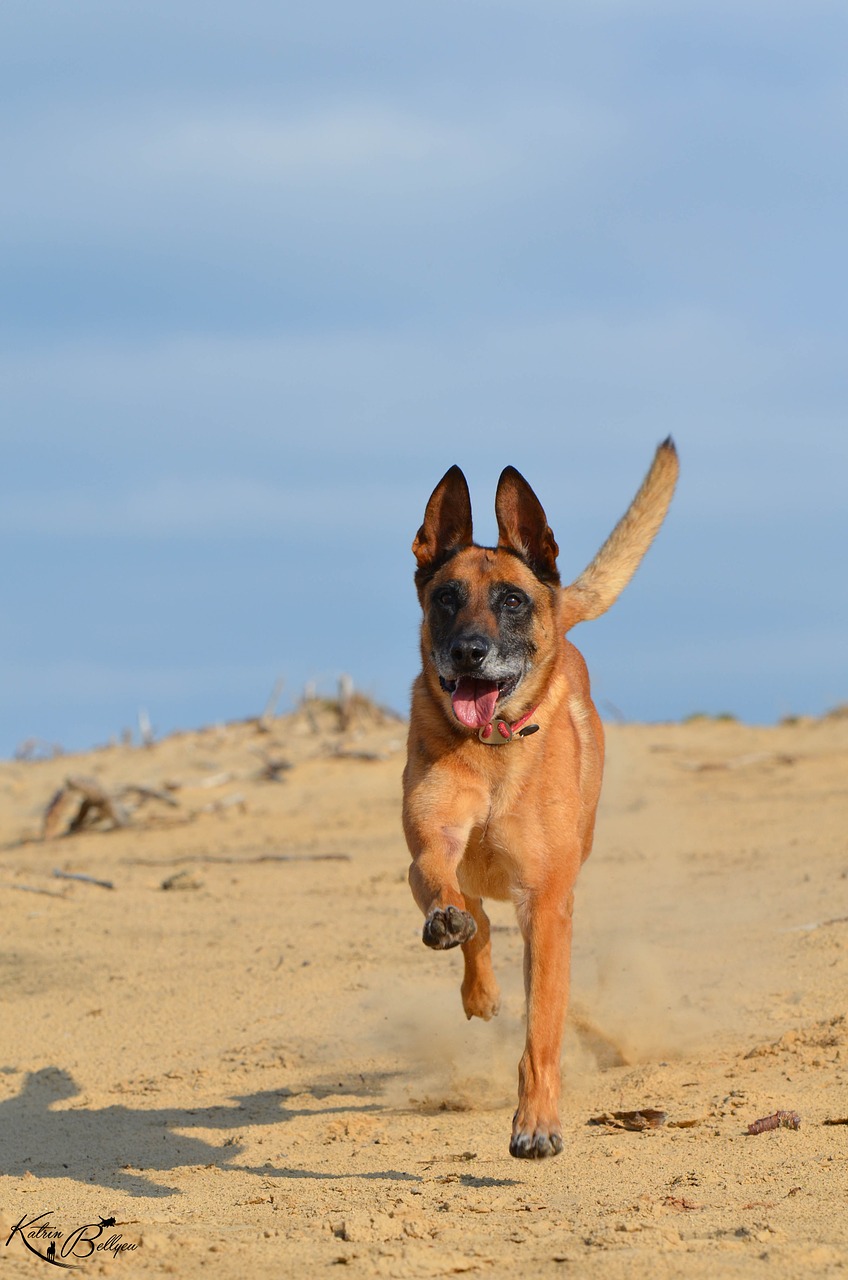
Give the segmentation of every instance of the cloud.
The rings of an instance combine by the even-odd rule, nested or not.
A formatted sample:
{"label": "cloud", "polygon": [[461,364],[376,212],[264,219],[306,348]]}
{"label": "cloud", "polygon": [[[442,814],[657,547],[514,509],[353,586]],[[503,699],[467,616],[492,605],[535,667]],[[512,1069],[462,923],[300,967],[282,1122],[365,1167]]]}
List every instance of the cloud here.
{"label": "cloud", "polygon": [[554,152],[559,180],[597,163],[622,131],[609,114],[585,100],[549,96],[510,103],[489,97],[451,112],[376,96],[354,96],[328,105],[278,104],[258,110],[249,102],[223,107],[219,100],[164,106],[140,101],[122,103],[107,116],[86,107],[41,109],[21,120],[3,152],[7,175],[2,198],[3,216],[18,253],[50,232],[56,243],[103,250],[121,242],[132,252],[131,238],[142,233],[164,243],[182,244],[188,254],[222,234],[242,259],[256,236],[264,253],[272,242],[279,253],[287,231],[303,243],[324,238],[328,227],[374,240],[401,212],[408,227],[425,224],[425,210],[440,210],[439,231],[448,215],[464,225],[472,209],[482,217],[519,186],[525,196],[540,182],[547,185],[546,161]]}
{"label": "cloud", "polygon": [[464,169],[481,159],[479,141],[462,129],[388,110],[385,105],[350,103],[331,111],[275,119],[265,112],[261,115],[223,116],[214,110],[170,122],[140,142],[139,150],[150,173],[163,173],[187,182],[210,175],[220,179],[274,184],[282,179],[291,184],[322,178],[338,179],[355,172],[391,169],[398,165],[428,165],[430,176],[441,164]]}

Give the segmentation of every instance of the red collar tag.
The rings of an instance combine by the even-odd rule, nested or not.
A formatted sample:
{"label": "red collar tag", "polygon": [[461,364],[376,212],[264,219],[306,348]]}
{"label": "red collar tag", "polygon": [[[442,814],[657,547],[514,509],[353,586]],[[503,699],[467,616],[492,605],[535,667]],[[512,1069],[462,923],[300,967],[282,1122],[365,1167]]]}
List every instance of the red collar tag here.
{"label": "red collar tag", "polygon": [[481,727],[478,732],[478,739],[486,745],[495,746],[502,746],[510,742],[516,737],[526,737],[539,730],[540,725],[528,723],[537,709],[533,709],[511,725],[502,719],[497,718],[487,725]]}

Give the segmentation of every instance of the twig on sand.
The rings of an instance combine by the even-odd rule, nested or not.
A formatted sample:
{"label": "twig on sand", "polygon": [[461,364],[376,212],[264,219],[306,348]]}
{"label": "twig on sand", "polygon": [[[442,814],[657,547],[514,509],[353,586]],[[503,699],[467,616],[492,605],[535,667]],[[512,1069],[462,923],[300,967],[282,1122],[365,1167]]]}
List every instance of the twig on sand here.
{"label": "twig on sand", "polygon": [[289,854],[263,854],[244,857],[207,854],[188,855],[176,858],[170,857],[159,859],[132,858],[124,860],[127,865],[150,866],[167,866],[193,863],[204,864],[250,865],[264,863],[310,862],[323,861],[347,862],[351,861],[350,855],[345,853],[293,853]]}
{"label": "twig on sand", "polygon": [[111,890],[116,886],[110,881],[100,879],[84,873],[77,873],[69,872],[59,869],[54,869],[53,874],[55,878],[78,881]]}
{"label": "twig on sand", "polygon": [[792,765],[796,763],[797,757],[786,753],[766,751],[745,754],[724,760],[709,761],[701,760],[682,760],[678,762],[680,768],[696,772],[702,772],[740,769],[763,763],[786,765]]}
{"label": "twig on sand", "polygon": [[783,933],[802,932],[811,932],[817,929],[848,922],[848,916],[841,916],[790,927],[779,932]]}
{"label": "twig on sand", "polygon": [[355,760],[369,762],[382,762],[389,757],[383,752],[351,749],[336,745],[327,754],[327,759],[338,760]]}
{"label": "twig on sand", "polygon": [[27,892],[64,900],[68,900],[67,894],[63,892],[55,892],[51,890],[25,884],[8,883],[1,887],[18,891]]}
{"label": "twig on sand", "polygon": [[621,1128],[634,1131],[641,1131],[661,1127],[665,1122],[667,1115],[665,1111],[652,1108],[640,1108],[639,1110],[606,1112],[598,1116],[590,1118],[588,1125],[604,1125],[614,1128]]}

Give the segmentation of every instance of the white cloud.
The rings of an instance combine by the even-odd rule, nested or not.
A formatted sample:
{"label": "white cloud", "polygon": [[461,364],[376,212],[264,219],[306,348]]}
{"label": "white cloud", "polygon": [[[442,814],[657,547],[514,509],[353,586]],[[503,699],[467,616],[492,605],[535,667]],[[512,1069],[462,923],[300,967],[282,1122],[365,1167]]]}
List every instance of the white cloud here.
{"label": "white cloud", "polygon": [[370,100],[355,96],[318,108],[307,104],[262,110],[238,103],[224,111],[218,101],[163,108],[145,101],[123,102],[107,115],[87,108],[42,110],[20,120],[0,151],[6,173],[0,203],[8,232],[21,247],[48,233],[57,241],[82,246],[122,244],[128,256],[138,250],[138,232],[165,242],[194,251],[198,245],[222,237],[240,255],[256,235],[283,250],[286,233],[307,241],[329,226],[370,231],[379,249],[379,227],[403,209],[412,226],[438,207],[442,221],[469,207],[488,219],[494,198],[528,197],[537,185],[547,186],[553,160],[558,181],[594,169],[626,133],[622,118],[588,99],[542,90],[535,96],[495,96],[488,87],[479,96],[444,110],[377,96]]}
{"label": "white cloud", "polygon": [[352,104],[329,112],[274,118],[268,115],[223,116],[213,111],[197,116],[173,120],[139,141],[138,155],[151,171],[179,175],[180,181],[191,181],[199,174],[223,179],[272,181],[283,178],[291,183],[322,175],[335,176],[404,164],[461,165],[480,163],[480,141],[461,128],[449,129],[443,124],[389,110],[386,106]]}

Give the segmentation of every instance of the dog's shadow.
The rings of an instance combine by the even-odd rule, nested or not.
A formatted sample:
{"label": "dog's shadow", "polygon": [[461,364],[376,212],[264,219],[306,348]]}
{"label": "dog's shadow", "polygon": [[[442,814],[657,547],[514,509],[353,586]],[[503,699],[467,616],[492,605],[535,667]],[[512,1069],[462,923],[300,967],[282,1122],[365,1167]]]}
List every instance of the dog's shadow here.
{"label": "dog's shadow", "polygon": [[[163,1197],[181,1193],[180,1189],[157,1180],[156,1175],[188,1166],[214,1166],[220,1170],[288,1178],[319,1178],[327,1175],[304,1169],[278,1167],[269,1162],[256,1168],[235,1162],[243,1149],[234,1135],[220,1147],[189,1131],[215,1129],[236,1134],[245,1127],[280,1125],[295,1117],[316,1114],[314,1109],[295,1109],[286,1105],[288,1092],[268,1090],[234,1098],[231,1105],[204,1107],[136,1109],[119,1104],[95,1109],[84,1106],[57,1109],[55,1105],[80,1096],[80,1089],[69,1072],[52,1066],[27,1075],[18,1094],[0,1104],[0,1173],[23,1178],[28,1172],[39,1178],[68,1178],[116,1190],[138,1197]],[[378,1111],[382,1109],[375,1101],[356,1105],[322,1106],[320,1114]],[[403,1181],[420,1181],[416,1175],[393,1171],[365,1175]]]}

